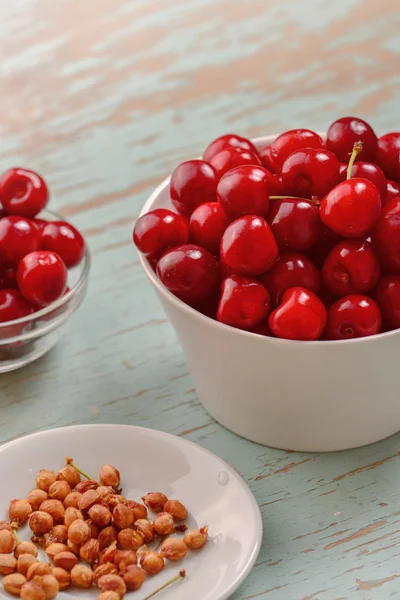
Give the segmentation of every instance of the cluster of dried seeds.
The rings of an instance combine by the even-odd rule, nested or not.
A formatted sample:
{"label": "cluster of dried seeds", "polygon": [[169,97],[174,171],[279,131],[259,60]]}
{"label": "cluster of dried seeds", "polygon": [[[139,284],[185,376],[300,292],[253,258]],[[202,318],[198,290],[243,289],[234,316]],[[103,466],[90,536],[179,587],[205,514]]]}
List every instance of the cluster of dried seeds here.
{"label": "cluster of dried seeds", "polygon": [[[128,592],[140,589],[148,575],[155,576],[164,569],[165,561],[181,561],[189,550],[196,550],[204,546],[208,538],[208,527],[189,531],[183,521],[189,516],[185,507],[179,500],[170,500],[160,492],[151,492],[142,499],[143,503],[128,499],[122,495],[119,471],[111,465],[102,465],[97,483],[76,466],[71,459],[66,459],[66,466],[57,473],[41,469],[36,479],[36,488],[29,493],[28,498],[11,500],[9,508],[9,521],[0,521],[0,574],[5,591],[24,600],[52,600],[58,593],[71,587],[86,589],[96,586],[100,590],[98,600],[119,600]],[[142,600],[147,600],[186,575],[184,569],[177,575]],[[20,541],[17,530],[27,523],[32,533],[31,541]],[[47,554],[47,562],[39,560],[39,546]],[[148,510],[156,514],[153,520],[149,519]],[[185,537],[170,536],[182,531]],[[148,548],[151,543],[157,544],[155,548]]]}

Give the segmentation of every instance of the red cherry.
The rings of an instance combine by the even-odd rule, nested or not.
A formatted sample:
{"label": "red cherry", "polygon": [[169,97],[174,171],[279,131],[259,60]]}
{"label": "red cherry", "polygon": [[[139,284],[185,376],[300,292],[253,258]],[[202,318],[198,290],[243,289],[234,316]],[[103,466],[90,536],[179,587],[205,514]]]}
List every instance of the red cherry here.
{"label": "red cherry", "polygon": [[272,201],[268,221],[275,237],[280,251],[302,251],[312,247],[317,242],[321,235],[322,231],[322,224],[320,219],[318,206],[305,201],[301,201],[287,198],[282,200]]}
{"label": "red cherry", "polygon": [[311,247],[306,253],[307,257],[320,269],[321,269],[326,258],[329,253],[341,240],[340,236],[333,232],[329,229],[323,225],[322,232],[316,244]]}
{"label": "red cherry", "polygon": [[268,319],[266,319],[256,326],[248,330],[252,333],[259,335],[270,337],[274,337],[274,336],[270,328],[268,323]]}
{"label": "red cherry", "polygon": [[305,148],[296,151],[289,155],[283,163],[281,175],[285,194],[306,197],[318,196],[321,197],[327,194],[339,181],[339,162],[334,154],[324,149]]}
{"label": "red cherry", "polygon": [[268,214],[269,204],[269,178],[273,176],[268,171],[261,167],[257,167],[246,165],[230,170],[221,177],[217,187],[217,196],[218,200],[226,214],[234,218],[246,215],[256,215],[264,217]]}
{"label": "red cherry", "polygon": [[189,216],[196,207],[206,202],[216,201],[216,188],[218,179],[215,169],[207,162],[200,160],[192,160],[181,163],[174,171],[171,176],[170,187],[170,194],[172,203],[179,213]]}
{"label": "red cherry", "polygon": [[192,244],[188,244],[179,246],[167,251],[160,259],[157,265],[157,274],[162,282],[172,293],[185,302],[192,305],[201,302],[215,291],[218,285],[219,279],[219,270],[217,262],[213,255],[207,250],[199,246]]}
{"label": "red cherry", "polygon": [[17,279],[20,291],[27,300],[33,304],[40,307],[44,307],[50,304],[63,295],[67,284],[67,270],[65,265],[61,258],[55,253],[50,251],[36,251],[28,254],[20,261],[17,271]]}
{"label": "red cherry", "polygon": [[400,273],[400,197],[387,203],[382,210],[382,214],[371,234],[372,244],[381,262],[383,269],[390,273]]}
{"label": "red cherry", "polygon": [[271,153],[271,146],[269,145],[259,152],[261,160],[264,167],[269,170],[273,174],[279,174],[281,170],[281,165],[278,165],[273,159]]}
{"label": "red cherry", "polygon": [[7,263],[12,266],[17,265],[21,258],[30,252],[37,250],[39,247],[39,239],[40,235],[38,230],[32,221],[23,217],[13,216],[5,216],[0,221],[0,262]]}
{"label": "red cherry", "polygon": [[369,124],[359,118],[353,117],[345,117],[335,121],[329,128],[327,133],[326,144],[327,149],[334,153],[340,162],[347,163],[352,152],[355,143],[361,141],[363,144],[363,149],[360,156],[365,161],[370,161],[374,162],[378,146],[377,141],[377,137]]}
{"label": "red cherry", "polygon": [[272,331],[277,337],[286,339],[312,341],[320,338],[325,327],[327,315],[325,307],[321,301],[313,292],[301,287],[294,287],[289,289],[283,294],[282,301],[279,307],[273,311],[269,317],[269,325]]}
{"label": "red cherry", "polygon": [[269,294],[263,285],[256,280],[244,277],[234,275],[224,280],[222,284],[222,291],[217,313],[217,320],[228,325],[242,329],[249,329],[254,327],[261,323],[268,315],[270,308],[270,299]]}
{"label": "red cherry", "polygon": [[49,221],[39,218],[34,218],[32,220],[40,232],[42,232],[44,228],[48,223]]}
{"label": "red cherry", "polygon": [[195,209],[190,218],[189,227],[191,243],[192,242],[208,250],[215,255],[219,254],[221,238],[226,228],[231,221],[224,211],[221,205],[217,202],[210,202],[201,205]]}
{"label": "red cherry", "polygon": [[293,253],[281,254],[277,263],[271,271],[261,277],[261,281],[270,293],[273,306],[277,306],[280,302],[284,292],[288,289],[294,287],[302,287],[307,289],[318,295],[321,284],[321,278],[318,270],[310,260],[301,254]]}
{"label": "red cherry", "polygon": [[256,148],[251,141],[246,138],[233,134],[227,134],[216,139],[208,145],[203,155],[203,159],[208,162],[217,154],[222,150],[233,148],[241,150],[249,151],[257,155],[258,153]]}
{"label": "red cherry", "polygon": [[76,266],[82,259],[85,253],[85,243],[83,238],[79,231],[69,223],[61,221],[49,222],[43,229],[41,234],[40,243],[41,249],[45,250],[49,250],[58,254],[68,268]]}
{"label": "red cherry", "polygon": [[189,229],[187,219],[181,215],[178,215],[167,209],[160,208],[149,212],[138,219],[134,228],[133,236],[133,240],[137,248],[146,256],[150,259],[157,259],[166,251],[172,247],[189,242]]}
{"label": "red cherry", "polygon": [[0,289],[17,289],[18,285],[16,279],[16,266],[8,266],[0,264]]}
{"label": "red cherry", "polygon": [[345,240],[337,245],[329,254],[324,263],[322,273],[325,286],[332,292],[339,296],[345,296],[351,294],[359,294],[364,293],[372,289],[378,281],[380,276],[380,266],[379,261],[370,243],[366,241],[358,240]]}
{"label": "red cherry", "polygon": [[378,284],[375,293],[375,297],[381,311],[385,324],[392,328],[400,328],[400,276],[393,275],[389,275],[382,278]]}
{"label": "red cherry", "polygon": [[7,213],[14,215],[32,218],[36,216],[47,204],[49,197],[47,185],[41,176],[34,172],[26,169],[17,168],[13,168],[6,171],[0,178],[0,201]]}
{"label": "red cherry", "polygon": [[236,274],[255,276],[260,275],[271,269],[276,262],[278,257],[278,250],[276,242],[272,232],[268,224],[263,218],[253,215],[248,215],[239,218],[229,225],[222,236],[221,245],[221,257],[224,263]]}
{"label": "red cherry", "polygon": [[219,261],[219,265],[220,277],[221,283],[225,278],[229,277],[234,274],[231,268],[226,265],[220,257]]}
{"label": "red cherry", "polygon": [[376,163],[380,166],[388,179],[395,180],[400,180],[400,164],[399,160],[400,154],[400,132],[392,132],[383,136],[378,139],[378,150],[376,159]]}
{"label": "red cherry", "polygon": [[30,303],[25,299],[19,291],[12,289],[4,289],[0,291],[0,323],[3,323],[23,318],[28,315],[33,313],[34,309]]}
{"label": "red cherry", "polygon": [[320,209],[321,219],[328,228],[345,238],[362,238],[366,236],[377,222],[381,212],[381,200],[379,192],[376,186],[371,182],[365,179],[359,178],[352,178],[339,184],[330,191],[321,202]]}
{"label": "red cherry", "polygon": [[337,296],[330,292],[323,284],[318,294],[318,296],[324,305],[327,310],[333,303],[337,301]]}
{"label": "red cherry", "polygon": [[334,303],[327,311],[327,323],[325,333],[326,338],[330,340],[339,340],[364,337],[378,334],[381,330],[382,324],[381,314],[378,306],[375,301],[366,296],[353,294],[342,298]]}
{"label": "red cherry", "polygon": [[199,312],[208,317],[214,320],[218,319],[217,318],[217,311],[220,297],[221,293],[218,285],[218,288],[209,296],[200,302],[193,303],[194,308]]}
{"label": "red cherry", "polygon": [[233,147],[229,147],[224,149],[212,157],[210,163],[217,173],[218,180],[225,173],[230,170],[243,165],[261,166],[261,162],[257,154],[248,150],[243,150]]}
{"label": "red cherry", "polygon": [[278,165],[282,166],[285,160],[294,152],[304,148],[309,148],[320,149],[324,148],[324,144],[320,136],[316,133],[307,129],[294,129],[285,132],[278,136],[270,146],[271,150],[270,151],[271,157]]}
{"label": "red cherry", "polygon": [[400,197],[400,184],[394,181],[388,180],[387,181],[387,199],[382,203],[386,204],[395,198]]}
{"label": "red cherry", "polygon": [[[387,181],[385,175],[379,167],[373,163],[359,161],[352,166],[351,177],[362,178],[369,180],[376,186],[380,194],[382,204],[386,203],[387,195]],[[341,164],[340,167],[340,181],[345,181],[347,176],[347,165]]]}

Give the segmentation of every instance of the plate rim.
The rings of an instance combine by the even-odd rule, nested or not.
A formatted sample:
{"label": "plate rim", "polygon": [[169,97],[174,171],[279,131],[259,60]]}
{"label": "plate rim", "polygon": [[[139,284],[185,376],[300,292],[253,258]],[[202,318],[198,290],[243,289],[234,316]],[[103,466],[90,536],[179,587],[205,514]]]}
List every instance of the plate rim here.
{"label": "plate rim", "polygon": [[263,522],[260,508],[252,491],[238,471],[217,455],[209,450],[191,441],[177,436],[173,434],[148,427],[144,427],[135,425],[106,423],[104,424],[94,424],[86,423],[75,425],[69,425],[36,431],[1,444],[0,449],[0,459],[2,453],[7,449],[11,447],[16,446],[24,440],[31,438],[36,438],[54,432],[66,430],[103,429],[119,429],[149,432],[156,436],[170,440],[178,441],[184,445],[194,447],[199,451],[206,454],[215,459],[231,473],[235,476],[251,503],[256,524],[257,539],[254,547],[248,558],[245,566],[242,571],[233,581],[229,587],[213,600],[228,600],[231,596],[243,583],[251,572],[254,566],[261,549],[263,538]]}

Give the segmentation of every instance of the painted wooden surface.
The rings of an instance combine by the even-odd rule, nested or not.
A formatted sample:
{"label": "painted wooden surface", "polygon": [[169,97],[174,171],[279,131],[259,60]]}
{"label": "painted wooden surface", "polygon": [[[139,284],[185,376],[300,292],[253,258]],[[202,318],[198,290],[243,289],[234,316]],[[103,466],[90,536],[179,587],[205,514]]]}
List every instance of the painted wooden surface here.
{"label": "painted wooden surface", "polygon": [[36,169],[47,178],[53,191],[53,204],[85,232],[94,256],[89,295],[70,325],[68,336],[47,356],[32,366],[0,378],[0,438],[2,442],[41,429],[86,422],[130,423],[161,429],[192,440],[228,460],[245,478],[262,508],[265,530],[264,544],[257,565],[234,599],[299,600],[383,600],[400,598],[400,440],[398,436],[369,447],[328,456],[293,454],[264,448],[238,438],[214,423],[198,403],[181,348],[141,270],[131,242],[131,228],[147,194],[179,160],[198,154],[207,141],[226,131],[261,135],[300,125],[323,131],[335,117],[353,113],[369,119],[379,133],[399,128],[400,56],[400,8],[397,0],[251,0],[16,0],[0,3],[0,155],[2,168],[18,164]]}

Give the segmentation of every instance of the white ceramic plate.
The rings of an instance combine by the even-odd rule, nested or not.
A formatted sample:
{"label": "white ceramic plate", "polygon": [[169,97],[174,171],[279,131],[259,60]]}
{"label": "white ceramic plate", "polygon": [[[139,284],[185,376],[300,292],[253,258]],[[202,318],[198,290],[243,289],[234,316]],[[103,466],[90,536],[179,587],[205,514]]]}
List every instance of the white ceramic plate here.
{"label": "white ceramic plate", "polygon": [[[191,552],[182,562],[169,564],[162,573],[154,578],[148,578],[141,590],[133,595],[139,600],[176,574],[184,567],[187,573],[186,581],[179,581],[156,596],[157,600],[226,600],[242,583],[251,569],[258,555],[262,538],[262,523],[259,509],[251,492],[237,473],[218,457],[188,441],[154,430],[122,425],[84,425],[51,430],[31,435],[6,444],[0,449],[0,520],[6,518],[9,501],[14,498],[24,498],[34,486],[36,474],[41,469],[57,470],[63,467],[65,456],[73,457],[76,463],[93,478],[97,478],[100,466],[105,463],[112,464],[120,470],[123,493],[130,499],[138,500],[149,491],[161,491],[171,498],[180,499],[188,508],[190,515],[188,522],[190,528],[209,525],[210,541],[201,551]],[[85,598],[97,598],[96,590],[81,592],[75,590],[60,594],[60,599]],[[21,539],[29,539],[29,531],[26,526],[21,533]],[[0,598],[10,598],[1,587]]]}

